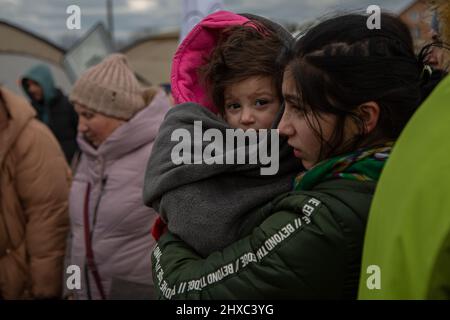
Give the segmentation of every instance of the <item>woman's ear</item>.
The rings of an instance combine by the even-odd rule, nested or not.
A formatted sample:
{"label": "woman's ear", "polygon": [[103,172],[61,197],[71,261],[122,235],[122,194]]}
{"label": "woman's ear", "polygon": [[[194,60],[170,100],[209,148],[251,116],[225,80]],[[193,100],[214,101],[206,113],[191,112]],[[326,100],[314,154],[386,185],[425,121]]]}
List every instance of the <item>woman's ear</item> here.
{"label": "woman's ear", "polygon": [[380,109],[379,104],[373,101],[369,101],[362,104],[357,108],[357,113],[358,115],[364,122],[366,133],[370,133],[371,132],[376,128],[378,121],[380,113]]}

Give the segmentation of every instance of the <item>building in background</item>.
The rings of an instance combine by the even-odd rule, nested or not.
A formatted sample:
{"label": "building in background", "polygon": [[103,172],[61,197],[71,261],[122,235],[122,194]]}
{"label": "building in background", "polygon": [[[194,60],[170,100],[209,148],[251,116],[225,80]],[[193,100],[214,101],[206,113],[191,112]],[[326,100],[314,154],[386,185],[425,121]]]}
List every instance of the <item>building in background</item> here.
{"label": "building in background", "polygon": [[431,33],[432,35],[431,25],[433,13],[429,0],[414,0],[404,9],[399,13],[399,17],[407,24],[411,32],[414,41],[414,45],[417,52],[427,43],[431,42]]}
{"label": "building in background", "polygon": [[170,83],[170,72],[172,59],[179,42],[179,30],[171,32],[167,32],[142,38],[118,51],[126,55],[131,66],[140,81],[145,84],[145,80],[149,84],[157,85],[165,83]]}
{"label": "building in background", "polygon": [[[71,87],[71,82],[64,63],[64,58],[68,51],[46,39],[36,35],[32,32],[4,21],[0,21],[0,39],[15,39],[11,41],[0,41],[0,82],[17,93],[24,94],[16,83],[18,79],[28,68],[38,63],[47,63],[50,67],[58,84],[67,94]],[[170,74],[172,58],[179,43],[180,31],[176,29],[143,37],[122,48],[117,48],[119,52],[126,55],[139,80],[145,85],[151,84],[156,85],[170,83]],[[431,42],[431,24],[433,15],[432,0],[415,0],[399,13],[400,18],[407,24],[411,31],[417,51],[425,44]],[[289,30],[292,32],[304,30],[314,24],[314,19]],[[441,0],[444,2],[449,0]]]}
{"label": "building in background", "polygon": [[20,95],[24,95],[23,89],[16,83],[19,79],[28,69],[37,64],[42,63],[49,65],[56,82],[61,89],[66,93],[70,90],[71,84],[63,67],[62,63],[65,54],[65,50],[51,42],[24,29],[4,21],[0,21],[0,39],[7,39],[10,41],[0,41],[0,83]]}
{"label": "building in background", "polygon": [[[47,64],[50,68],[59,87],[67,94],[71,91],[72,82],[64,64],[64,59],[68,51],[46,39],[37,35],[30,31],[4,21],[0,21],[0,39],[15,39],[11,41],[0,41],[0,83],[20,95],[25,95],[17,83],[21,75],[32,66],[41,63]],[[157,85],[170,82],[171,61],[179,42],[179,30],[150,36],[140,39],[118,51],[126,55],[139,80],[145,85],[150,84]]]}

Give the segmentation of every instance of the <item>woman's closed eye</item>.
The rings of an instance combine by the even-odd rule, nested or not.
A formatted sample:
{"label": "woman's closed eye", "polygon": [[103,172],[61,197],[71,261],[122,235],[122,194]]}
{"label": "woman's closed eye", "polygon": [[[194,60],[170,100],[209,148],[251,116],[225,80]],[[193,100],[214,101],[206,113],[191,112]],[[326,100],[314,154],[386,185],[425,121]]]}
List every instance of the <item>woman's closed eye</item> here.
{"label": "woman's closed eye", "polygon": [[307,113],[307,109],[302,105],[301,105],[294,103],[285,102],[285,105],[286,109],[291,110],[297,113],[301,113],[302,114]]}
{"label": "woman's closed eye", "polygon": [[81,112],[80,116],[85,117],[83,118],[89,119],[93,118],[95,114],[90,112]]}

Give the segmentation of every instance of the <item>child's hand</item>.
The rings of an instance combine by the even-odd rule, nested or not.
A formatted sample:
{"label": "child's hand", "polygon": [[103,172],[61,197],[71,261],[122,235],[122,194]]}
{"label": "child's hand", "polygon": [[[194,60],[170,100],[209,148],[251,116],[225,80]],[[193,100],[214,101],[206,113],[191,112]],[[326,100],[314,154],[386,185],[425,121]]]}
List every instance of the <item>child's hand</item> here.
{"label": "child's hand", "polygon": [[168,228],[166,223],[162,220],[160,216],[158,216],[158,217],[155,221],[152,227],[151,233],[155,240],[158,241],[161,236],[168,231]]}

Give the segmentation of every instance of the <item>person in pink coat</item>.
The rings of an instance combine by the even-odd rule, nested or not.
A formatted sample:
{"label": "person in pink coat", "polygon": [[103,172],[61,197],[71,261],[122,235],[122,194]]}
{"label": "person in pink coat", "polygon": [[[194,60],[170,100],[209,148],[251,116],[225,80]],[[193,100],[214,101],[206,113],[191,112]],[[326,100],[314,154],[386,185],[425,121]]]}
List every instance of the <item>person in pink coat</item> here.
{"label": "person in pink coat", "polygon": [[[78,141],[82,154],[72,184],[69,203],[71,223],[72,242],[70,264],[81,268],[81,288],[74,291],[76,299],[111,299],[111,290],[116,283],[132,283],[134,287],[145,286],[150,287],[152,282],[150,257],[154,242],[150,234],[151,227],[157,215],[154,210],[144,205],[142,195],[145,168],[161,122],[169,108],[169,101],[163,90],[157,90],[149,93],[141,88],[123,55],[113,54],[97,65],[86,71],[74,85],[70,98],[79,116]],[[125,293],[133,297],[133,292]]]}

